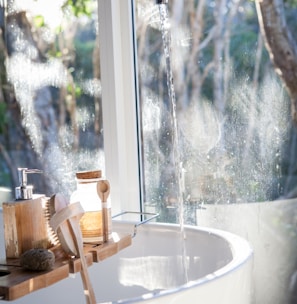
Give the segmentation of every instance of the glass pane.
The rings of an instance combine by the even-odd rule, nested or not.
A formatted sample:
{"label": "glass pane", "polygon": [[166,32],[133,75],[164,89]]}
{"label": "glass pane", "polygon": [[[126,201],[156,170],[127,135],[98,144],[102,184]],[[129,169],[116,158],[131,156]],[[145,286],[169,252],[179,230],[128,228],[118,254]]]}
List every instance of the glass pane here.
{"label": "glass pane", "polygon": [[97,1],[75,1],[76,7],[64,1],[16,1],[8,0],[0,5],[1,13],[0,68],[1,74],[0,107],[0,142],[1,146],[0,161],[0,186],[11,189],[18,185],[17,175],[17,167],[38,168],[44,172],[38,176],[34,174],[29,176],[29,182],[34,184],[35,193],[44,193],[48,195],[59,192],[69,195],[75,188],[75,171],[104,169],[104,162],[102,124],[98,30],[97,9]]}
{"label": "glass pane", "polygon": [[[149,208],[155,206],[160,210],[163,221],[176,222],[176,209],[181,195],[185,209],[185,222],[196,223],[195,210],[206,204],[231,204],[235,203],[274,200],[293,188],[286,177],[288,168],[284,148],[288,143],[291,126],[289,116],[289,102],[287,96],[269,64],[268,58],[259,39],[258,26],[251,27],[251,23],[257,24],[257,16],[253,3],[231,3],[224,15],[216,5],[211,5],[207,2],[188,1],[186,5],[181,5],[182,1],[173,1],[167,6],[154,4],[154,1],[137,0],[137,32],[139,75],[142,123],[145,195],[145,206]],[[177,119],[177,128],[174,119],[175,115]],[[170,55],[166,57],[167,49]]]}
{"label": "glass pane", "polygon": [[144,192],[144,210],[160,212],[159,221],[206,226],[226,230],[241,236],[249,241],[255,253],[252,275],[254,303],[295,303],[296,287],[296,226],[297,222],[296,177],[296,131],[292,125],[289,98],[271,64],[259,31],[255,3],[247,1],[186,1],[178,0],[168,1],[168,6],[155,4],[156,1],[136,0],[136,19],[140,96]]}

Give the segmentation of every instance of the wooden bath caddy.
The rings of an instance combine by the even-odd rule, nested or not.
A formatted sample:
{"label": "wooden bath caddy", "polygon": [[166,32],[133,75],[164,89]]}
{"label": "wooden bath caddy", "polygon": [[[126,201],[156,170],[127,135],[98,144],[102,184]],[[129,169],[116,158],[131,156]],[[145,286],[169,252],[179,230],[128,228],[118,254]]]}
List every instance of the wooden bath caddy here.
{"label": "wooden bath caddy", "polygon": [[[0,300],[7,301],[13,301],[32,292],[49,286],[66,278],[71,274],[80,272],[81,268],[80,258],[73,258],[75,259],[61,257],[56,260],[54,268],[48,271],[44,271],[40,272],[24,270],[20,265],[20,260],[17,258],[0,260]],[[132,236],[128,234],[123,235],[113,232],[113,238],[107,242],[99,245],[89,244],[84,244],[84,251],[86,260],[88,266],[101,261],[116,254],[123,249],[131,245],[132,241]]]}

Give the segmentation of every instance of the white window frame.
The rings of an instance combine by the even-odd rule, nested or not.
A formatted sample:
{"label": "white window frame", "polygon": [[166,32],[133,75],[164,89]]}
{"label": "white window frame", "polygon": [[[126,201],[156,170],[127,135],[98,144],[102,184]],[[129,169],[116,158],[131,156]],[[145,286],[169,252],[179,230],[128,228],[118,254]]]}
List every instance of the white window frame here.
{"label": "white window frame", "polygon": [[138,122],[136,98],[137,98],[137,81],[135,47],[133,31],[133,0],[98,0],[100,64],[102,89],[102,103],[105,161],[105,173],[111,184],[111,197],[113,214],[122,211],[141,211],[141,180],[140,175],[141,165],[138,141]]}

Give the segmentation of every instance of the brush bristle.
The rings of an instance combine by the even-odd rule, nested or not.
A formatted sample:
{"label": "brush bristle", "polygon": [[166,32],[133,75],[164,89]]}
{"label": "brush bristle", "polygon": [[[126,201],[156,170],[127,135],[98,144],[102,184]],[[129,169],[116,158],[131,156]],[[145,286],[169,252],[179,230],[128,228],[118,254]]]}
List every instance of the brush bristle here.
{"label": "brush bristle", "polygon": [[56,246],[60,243],[57,235],[50,225],[49,222],[52,217],[55,213],[55,195],[53,195],[45,204],[44,212],[46,220],[47,229],[48,233],[48,237],[50,245],[48,246]]}

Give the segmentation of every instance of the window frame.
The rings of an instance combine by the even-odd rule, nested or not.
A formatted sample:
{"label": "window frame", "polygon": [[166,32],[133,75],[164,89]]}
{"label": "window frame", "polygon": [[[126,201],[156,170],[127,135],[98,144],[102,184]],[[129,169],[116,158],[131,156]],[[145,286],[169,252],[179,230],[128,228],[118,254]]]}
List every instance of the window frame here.
{"label": "window frame", "polygon": [[102,90],[102,104],[105,160],[105,173],[111,184],[111,196],[113,211],[114,214],[122,211],[142,211],[142,184],[140,143],[139,122],[139,113],[137,104],[138,94],[136,47],[134,31],[134,5],[133,0],[98,0],[100,65]]}

